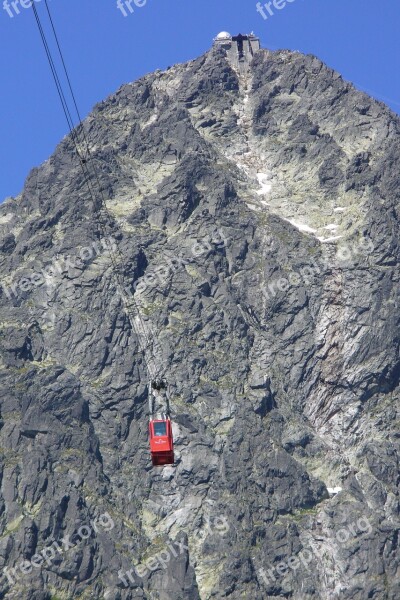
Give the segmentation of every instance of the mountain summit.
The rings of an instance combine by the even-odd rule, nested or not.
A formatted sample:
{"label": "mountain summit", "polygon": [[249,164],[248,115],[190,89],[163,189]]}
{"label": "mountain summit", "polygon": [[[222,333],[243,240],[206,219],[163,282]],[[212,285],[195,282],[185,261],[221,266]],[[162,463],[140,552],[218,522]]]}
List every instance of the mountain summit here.
{"label": "mountain summit", "polygon": [[[399,598],[399,263],[400,120],[386,106],[358,91],[315,57],[294,52],[261,50],[256,35],[221,33],[204,56],[128,83],[96,107],[83,124],[98,177],[89,182],[97,197],[104,195],[107,210],[99,222],[99,206],[93,203],[71,137],[64,138],[48,161],[30,172],[22,194],[0,205],[1,547],[1,597],[40,600],[67,598],[118,600],[304,599],[379,600]],[[175,467],[152,468],[148,444],[148,377],[139,334],[131,328],[116,280],[116,266],[121,270],[155,361],[168,382],[175,443]]]}

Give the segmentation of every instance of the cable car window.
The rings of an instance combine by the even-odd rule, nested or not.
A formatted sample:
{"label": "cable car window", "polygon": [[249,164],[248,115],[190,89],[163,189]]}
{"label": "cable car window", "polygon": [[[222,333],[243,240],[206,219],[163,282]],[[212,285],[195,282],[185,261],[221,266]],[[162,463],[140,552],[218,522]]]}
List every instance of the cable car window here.
{"label": "cable car window", "polygon": [[154,432],[155,436],[166,436],[167,434],[166,428],[166,424],[165,422],[161,422],[159,423],[154,423]]}

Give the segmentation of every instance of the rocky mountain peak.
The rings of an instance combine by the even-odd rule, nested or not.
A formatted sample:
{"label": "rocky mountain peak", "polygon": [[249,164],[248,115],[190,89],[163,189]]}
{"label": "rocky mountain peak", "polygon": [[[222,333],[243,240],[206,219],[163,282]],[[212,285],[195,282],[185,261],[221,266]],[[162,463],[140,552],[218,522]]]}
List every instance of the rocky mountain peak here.
{"label": "rocky mountain peak", "polygon": [[[392,599],[399,597],[399,370],[399,119],[387,107],[360,92],[315,57],[293,52],[260,49],[256,35],[221,33],[202,57],[129,83],[95,107],[83,124],[90,146],[94,202],[70,137],[63,139],[47,162],[31,171],[21,194],[0,205],[1,541],[1,597],[40,600],[63,598],[190,600],[259,598]],[[151,358],[168,381],[177,464],[161,469],[152,469],[148,445],[148,376],[141,337],[150,341]],[[132,326],[122,302],[118,272],[142,322],[140,333]]]}

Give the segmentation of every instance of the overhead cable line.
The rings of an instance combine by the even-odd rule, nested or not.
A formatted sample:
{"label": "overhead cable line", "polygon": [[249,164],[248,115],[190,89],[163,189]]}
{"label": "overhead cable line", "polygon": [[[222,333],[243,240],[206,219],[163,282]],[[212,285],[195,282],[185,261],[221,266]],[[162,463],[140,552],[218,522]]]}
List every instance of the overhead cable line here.
{"label": "overhead cable line", "polygon": [[[92,200],[94,209],[98,216],[98,223],[102,234],[105,238],[107,231],[107,223],[116,222],[107,207],[96,165],[90,150],[90,145],[88,137],[85,132],[81,116],[71,82],[54,23],[47,0],[45,0],[45,4],[69,89],[78,119],[78,127],[74,129],[74,123],[61,80],[36,7],[33,1],[32,6],[35,18],[46,54],[68,126],[72,141],[76,151],[84,177],[84,182],[87,186]],[[135,331],[143,357],[145,365],[152,381],[160,377],[154,358],[154,347],[161,351],[157,338],[149,335],[140,313],[139,307],[131,291],[124,284],[124,272],[122,266],[125,260],[119,247],[116,242],[116,249],[110,248],[110,256],[117,287],[131,327]],[[96,196],[93,189],[92,176],[89,165],[92,171],[98,187],[100,200],[100,207],[98,207]],[[81,156],[79,133],[81,134],[86,152],[85,157]],[[169,407],[167,403],[167,412],[169,412]]]}

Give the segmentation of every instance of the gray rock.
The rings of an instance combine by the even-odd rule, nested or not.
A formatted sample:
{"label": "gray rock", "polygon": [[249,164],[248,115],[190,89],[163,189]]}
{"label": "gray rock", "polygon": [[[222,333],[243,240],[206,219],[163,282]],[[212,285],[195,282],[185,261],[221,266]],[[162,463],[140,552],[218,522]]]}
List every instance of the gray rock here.
{"label": "gray rock", "polygon": [[[382,104],[361,93],[316,58],[289,51],[259,51],[248,70],[238,73],[218,47],[198,59],[147,75],[96,106],[84,123],[101,187],[94,203],[89,196],[70,136],[64,139],[47,162],[31,172],[21,195],[0,205],[0,364],[1,416],[0,569],[10,569],[0,581],[0,597],[42,600],[59,597],[178,600],[290,598],[394,600],[399,597],[399,317],[399,119]],[[117,277],[133,295],[148,345],[160,375],[168,379],[175,440],[176,466],[152,469],[148,446],[148,375],[137,331],[132,330],[117,284]],[[165,560],[125,584],[120,577],[157,555]],[[47,559],[24,575],[19,566],[43,551]],[[101,242],[110,235],[118,245],[117,260]],[[185,540],[183,553],[172,553],[176,540]],[[72,547],[63,549],[62,539],[73,540]],[[100,192],[108,207],[100,210]],[[78,259],[92,248],[89,260]]]}

